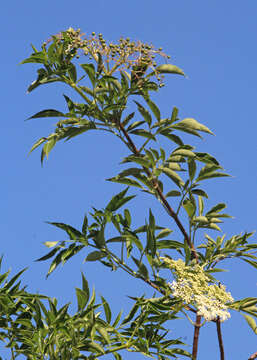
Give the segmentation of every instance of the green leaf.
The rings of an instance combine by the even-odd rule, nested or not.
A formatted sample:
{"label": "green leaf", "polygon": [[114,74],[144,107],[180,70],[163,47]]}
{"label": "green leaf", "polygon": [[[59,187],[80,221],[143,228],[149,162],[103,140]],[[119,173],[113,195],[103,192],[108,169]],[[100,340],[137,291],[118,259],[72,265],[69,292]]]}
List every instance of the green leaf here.
{"label": "green leaf", "polygon": [[183,207],[186,211],[189,217],[192,218],[194,215],[196,210],[195,206],[192,202],[191,200],[187,199],[186,198],[183,202]]}
{"label": "green leaf", "polygon": [[208,133],[214,135],[206,126],[200,123],[194,119],[192,118],[185,118],[185,119],[178,122],[174,125],[172,125],[173,128],[178,129],[185,129],[191,131],[200,131]]}
{"label": "green leaf", "polygon": [[70,80],[74,81],[72,82],[75,83],[77,82],[77,73],[76,68],[74,64],[70,63],[68,67],[68,70],[67,71],[70,78]]}
{"label": "green leaf", "polygon": [[157,105],[151,100],[149,99],[151,98],[145,97],[144,98],[151,110],[155,117],[156,117],[157,121],[160,121],[161,116],[160,111]]}
{"label": "green leaf", "polygon": [[48,242],[44,242],[44,245],[48,247],[49,248],[51,248],[57,245],[59,241],[46,241]]}
{"label": "green leaf", "polygon": [[198,160],[205,163],[219,166],[219,162],[212,156],[210,154],[206,153],[195,152],[196,156],[197,156],[197,160]]}
{"label": "green leaf", "polygon": [[145,121],[137,121],[133,123],[127,128],[127,132],[129,132],[139,126],[145,123],[143,122]]}
{"label": "green leaf", "polygon": [[[148,271],[145,265],[137,259],[136,258],[132,256],[132,258],[135,263],[138,267],[138,270],[139,272],[144,278],[149,279],[149,276]],[[123,320],[123,322],[122,325],[124,322]]]}
{"label": "green leaf", "polygon": [[171,190],[173,191],[169,191],[165,196],[166,197],[174,197],[181,196],[181,192],[176,190]]}
{"label": "green leaf", "polygon": [[243,314],[244,317],[248,324],[252,329],[257,336],[257,326],[255,321],[251,316]]}
{"label": "green leaf", "polygon": [[230,175],[226,173],[212,172],[211,173],[207,173],[206,175],[199,177],[195,180],[196,182],[199,181],[213,178],[220,177],[230,177]]}
{"label": "green leaf", "polygon": [[54,136],[47,140],[47,141],[44,146],[42,150],[41,158],[41,162],[42,164],[45,156],[46,156],[47,160],[48,159],[49,154],[51,150],[52,150],[55,145],[57,141],[57,136]]}
{"label": "green leaf", "polygon": [[62,112],[52,109],[47,109],[42,111],[41,111],[28,118],[29,119],[27,120],[36,118],[51,117],[61,117],[65,116]]}
{"label": "green leaf", "polygon": [[133,179],[122,177],[117,176],[112,178],[107,179],[107,181],[116,182],[116,183],[125,184],[125,185],[139,187],[137,188],[143,189],[142,185],[135,180]]}
{"label": "green leaf", "polygon": [[190,191],[192,192],[190,193],[202,196],[206,198],[208,198],[208,197],[207,193],[200,189],[194,189]]}
{"label": "green leaf", "polygon": [[101,226],[101,228],[97,233],[97,234],[93,239],[93,240],[98,248],[101,249],[105,244],[105,238],[104,234],[105,230],[104,226]]}
{"label": "green leaf", "polygon": [[121,310],[117,316],[113,324],[111,325],[115,328],[117,326],[120,320],[121,316],[123,312],[123,310]]}
{"label": "green leaf", "polygon": [[94,251],[87,255],[87,256],[85,260],[86,261],[95,261],[100,260],[108,255],[104,252],[100,251]]}
{"label": "green leaf", "polygon": [[178,108],[174,107],[172,112],[171,119],[172,123],[176,121],[177,120],[178,112],[179,111]]}
{"label": "green leaf", "polygon": [[204,216],[196,216],[198,217],[194,217],[193,221],[196,222],[202,223],[204,224],[208,224],[209,222],[208,218]]}
{"label": "green leaf", "polygon": [[94,85],[95,85],[96,80],[95,73],[95,69],[93,64],[81,64],[81,66],[83,69],[87,74],[93,86]]}
{"label": "green leaf", "polygon": [[184,185],[184,183],[182,179],[180,177],[176,172],[166,167],[163,167],[162,170],[176,185],[180,187]]}
{"label": "green leaf", "polygon": [[78,311],[80,311],[84,309],[86,305],[89,298],[88,293],[78,288],[75,288],[76,292],[78,308]]}
{"label": "green leaf", "polygon": [[38,259],[34,260],[37,261],[43,261],[48,259],[52,257],[58,252],[60,248],[58,247],[55,248],[48,253],[42,257]]}
{"label": "green leaf", "polygon": [[173,142],[180,146],[183,146],[184,144],[180,137],[171,133],[169,129],[167,130],[161,130],[159,133],[167,138]]}
{"label": "green leaf", "polygon": [[111,310],[109,305],[103,296],[101,296],[102,303],[104,308],[106,320],[109,324],[111,321]]}
{"label": "green leaf", "polygon": [[128,116],[126,116],[122,123],[123,127],[125,127],[130,121],[134,116],[135,114],[135,112],[130,113]]}
{"label": "green leaf", "polygon": [[168,228],[165,228],[161,230],[156,237],[156,240],[158,240],[162,238],[166,237],[173,232],[172,230]]}
{"label": "green leaf", "polygon": [[208,215],[212,213],[220,212],[221,211],[227,207],[225,203],[220,203],[216,205],[209,210],[206,214],[207,215]]}
{"label": "green leaf", "polygon": [[204,207],[204,203],[202,197],[200,196],[198,196],[198,202],[199,216],[202,216]]}
{"label": "green leaf", "polygon": [[136,156],[132,155],[128,157],[123,160],[122,163],[131,162],[135,162],[135,163],[144,167],[149,168],[151,165],[151,163],[146,159],[142,157],[138,156]]}
{"label": "green leaf", "polygon": [[33,53],[30,57],[26,59],[21,62],[20,63],[20,64],[31,63],[38,63],[47,64],[47,58],[46,53],[42,52],[36,52],[38,53]]}
{"label": "green leaf", "polygon": [[29,154],[43,143],[48,140],[46,139],[48,138],[42,138],[38,140],[32,147],[29,153]]}
{"label": "green leaf", "polygon": [[139,112],[140,112],[144,119],[147,123],[150,128],[152,122],[152,118],[150,114],[147,109],[144,108],[141,104],[134,100],[134,101],[136,104]]}
{"label": "green leaf", "polygon": [[158,240],[156,244],[157,248],[158,249],[179,249],[184,248],[184,244],[174,240],[160,240],[159,242]]}
{"label": "green leaf", "polygon": [[88,219],[86,215],[85,216],[83,222],[82,229],[82,233],[86,235],[87,231],[88,223]]}
{"label": "green leaf", "polygon": [[90,293],[89,289],[88,282],[85,277],[83,273],[81,271],[82,279],[82,288],[84,292],[88,295],[88,300],[89,298]]}
{"label": "green leaf", "polygon": [[178,155],[185,156],[189,158],[194,158],[196,156],[195,153],[190,150],[186,149],[178,149],[174,151],[173,151],[171,155],[175,156]]}
{"label": "green leaf", "polygon": [[45,222],[47,223],[63,230],[68,234],[70,239],[73,240],[79,240],[83,235],[80,231],[67,224],[62,223],[50,222]]}
{"label": "green leaf", "polygon": [[190,159],[189,157],[188,162],[188,170],[190,179],[192,182],[195,176],[196,170],[196,163],[192,158]]}
{"label": "green leaf", "polygon": [[154,135],[150,132],[145,130],[146,129],[138,129],[130,131],[130,133],[136,135],[140,136],[156,141],[156,139]]}
{"label": "green leaf", "polygon": [[139,307],[139,305],[140,304],[136,303],[134,305],[127,316],[126,316],[121,325],[123,325],[127,323],[132,320],[132,319],[136,313]]}
{"label": "green leaf", "polygon": [[157,67],[156,68],[157,71],[162,74],[164,73],[167,74],[176,74],[185,76],[184,72],[178,67],[174,65],[170,64],[164,64]]}
{"label": "green leaf", "polygon": [[130,200],[136,196],[132,196],[126,197],[125,196],[128,190],[128,186],[127,188],[114,196],[113,196],[111,200],[107,205],[105,209],[108,211],[113,212],[120,208],[123,205]]}

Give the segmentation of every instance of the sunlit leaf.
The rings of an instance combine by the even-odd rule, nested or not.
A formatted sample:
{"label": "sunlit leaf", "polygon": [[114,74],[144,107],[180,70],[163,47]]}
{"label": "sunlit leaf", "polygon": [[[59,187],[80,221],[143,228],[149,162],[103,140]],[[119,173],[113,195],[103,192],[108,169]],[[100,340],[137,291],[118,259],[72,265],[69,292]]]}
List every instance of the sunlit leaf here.
{"label": "sunlit leaf", "polygon": [[178,67],[174,65],[170,64],[164,64],[157,67],[156,66],[156,70],[160,73],[172,74],[176,74],[185,76],[185,73]]}

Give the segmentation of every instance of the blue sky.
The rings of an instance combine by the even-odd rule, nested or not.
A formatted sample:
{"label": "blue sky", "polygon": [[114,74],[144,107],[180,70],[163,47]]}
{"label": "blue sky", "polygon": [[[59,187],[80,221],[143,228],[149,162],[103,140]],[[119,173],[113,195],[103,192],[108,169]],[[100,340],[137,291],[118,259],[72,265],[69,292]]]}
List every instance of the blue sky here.
{"label": "blue sky", "polygon": [[[80,271],[84,271],[91,285],[95,285],[97,292],[104,295],[117,311],[130,305],[125,295],[147,292],[136,280],[130,279],[120,272],[114,274],[97,264],[82,264],[83,256],[78,256],[45,281],[45,276],[49,264],[33,262],[45,253],[44,241],[60,240],[64,235],[44,222],[59,221],[80,227],[85,212],[89,211],[91,206],[102,208],[113,194],[122,188],[103,180],[116,174],[121,156],[126,154],[112,138],[87,134],[68,144],[58,144],[43,169],[40,164],[40,155],[37,151],[28,157],[29,149],[36,139],[49,133],[53,128],[54,121],[50,119],[23,121],[31,115],[46,108],[64,109],[62,93],[70,93],[59,85],[40,88],[28,95],[25,88],[35,79],[36,65],[17,65],[31,53],[30,43],[38,46],[52,35],[71,26],[87,33],[103,33],[106,39],[116,41],[121,35],[146,42],[151,42],[157,47],[162,46],[165,52],[171,55],[171,62],[182,68],[187,75],[187,79],[172,76],[167,79],[166,85],[156,97],[158,103],[164,114],[169,114],[173,106],[179,107],[181,117],[193,117],[207,126],[215,133],[216,137],[206,135],[204,141],[189,139],[200,151],[204,150],[214,155],[233,177],[205,183],[210,199],[209,207],[221,201],[228,204],[228,212],[236,218],[228,221],[222,227],[228,236],[256,229],[256,97],[257,83],[256,60],[257,4],[255,0],[244,1],[162,1],[131,0],[125,3],[114,0],[83,1],[49,0],[38,2],[28,0],[16,1],[1,3],[1,134],[2,171],[1,182],[1,201],[2,205],[1,226],[2,239],[1,251],[4,255],[4,269],[11,267],[14,273],[24,267],[30,266],[23,279],[31,291],[36,291],[60,298],[60,303],[74,300],[74,287],[80,285]],[[224,324],[224,341],[228,359],[241,360],[257,350],[256,337],[240,315],[233,314],[232,319]],[[256,273],[240,262],[229,265],[231,272],[222,277],[235,298],[257,296]],[[170,227],[174,226],[159,207],[146,196],[139,194],[132,211],[144,222],[150,206],[158,219]],[[209,325],[201,331],[199,354],[199,360],[217,360],[217,342],[209,340],[215,333],[213,327]],[[183,321],[172,333],[179,337],[186,328],[185,341],[191,343],[191,329],[187,321]],[[133,358],[142,359],[139,355]]]}

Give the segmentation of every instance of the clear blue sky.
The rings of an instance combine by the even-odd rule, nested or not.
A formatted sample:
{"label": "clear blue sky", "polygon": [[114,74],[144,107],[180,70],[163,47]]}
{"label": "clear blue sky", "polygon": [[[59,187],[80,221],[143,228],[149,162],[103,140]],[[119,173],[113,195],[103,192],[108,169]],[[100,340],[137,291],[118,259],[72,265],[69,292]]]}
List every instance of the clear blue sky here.
{"label": "clear blue sky", "polygon": [[[64,109],[62,94],[68,91],[60,86],[41,87],[28,96],[25,89],[34,80],[36,67],[29,65],[21,66],[17,64],[31,53],[30,42],[37,46],[52,35],[71,26],[87,32],[103,33],[107,40],[116,40],[122,35],[152,43],[157,47],[161,46],[172,57],[171,62],[183,68],[189,78],[170,77],[165,87],[157,97],[163,113],[170,113],[172,106],[178,106],[182,117],[193,117],[211,128],[216,136],[206,136],[203,142],[195,141],[196,145],[214,155],[233,177],[206,183],[210,198],[210,206],[220,202],[228,203],[228,212],[236,217],[222,226],[228,236],[242,232],[256,230],[256,137],[257,49],[256,44],[257,22],[257,0],[240,1],[168,0],[160,1],[132,0],[125,2],[114,0],[83,1],[47,0],[41,2],[29,0],[17,1],[1,3],[1,152],[2,156],[1,197],[1,251],[4,255],[4,269],[11,267],[14,273],[24,267],[30,266],[23,278],[29,289],[60,298],[60,303],[74,300],[74,287],[80,285],[80,271],[83,270],[91,285],[95,285],[98,294],[102,293],[118,311],[120,307],[126,308],[130,304],[125,295],[147,291],[136,280],[128,279],[122,272],[111,273],[100,265],[82,264],[83,256],[79,256],[45,280],[48,264],[32,262],[45,253],[44,241],[63,240],[63,234],[43,222],[58,221],[80,226],[85,212],[92,206],[101,208],[112,195],[121,188],[103,180],[114,175],[121,156],[111,138],[88,134],[68,144],[59,144],[50,156],[49,161],[41,168],[39,151],[27,156],[32,143],[39,137],[47,135],[53,128],[53,120],[43,119],[24,122],[26,118],[45,108]],[[257,350],[257,338],[241,317],[233,313],[232,319],[224,324],[224,339],[227,359],[242,360]],[[234,297],[257,296],[256,272],[239,261],[231,266],[232,271],[222,278]],[[200,339],[199,360],[216,360],[218,356],[217,340],[209,341],[215,333],[212,323],[202,330]],[[173,227],[160,208],[143,196],[140,201],[136,200],[136,209],[144,222],[150,205],[157,218],[164,219],[166,226]],[[183,325],[173,330],[174,338],[186,329],[186,341],[191,344],[192,331],[186,319],[182,321]],[[132,359],[142,359],[138,354]],[[0,347],[0,355],[5,353]]]}

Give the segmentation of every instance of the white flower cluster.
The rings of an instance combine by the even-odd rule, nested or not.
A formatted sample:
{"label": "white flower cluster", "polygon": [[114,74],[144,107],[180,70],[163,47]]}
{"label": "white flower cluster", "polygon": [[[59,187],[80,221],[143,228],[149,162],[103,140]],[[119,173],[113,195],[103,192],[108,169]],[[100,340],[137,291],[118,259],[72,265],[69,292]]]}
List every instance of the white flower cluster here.
{"label": "white flower cluster", "polygon": [[230,293],[226,291],[225,285],[218,285],[212,282],[209,277],[205,274],[204,270],[200,265],[196,264],[192,266],[186,266],[184,261],[182,259],[174,260],[167,258],[161,258],[171,270],[175,278],[175,279],[170,285],[174,297],[180,297],[186,304],[195,306],[198,314],[202,316],[208,321],[215,320],[218,316],[222,322],[230,318],[230,313],[228,312],[228,308],[226,304],[231,302],[234,300]]}

